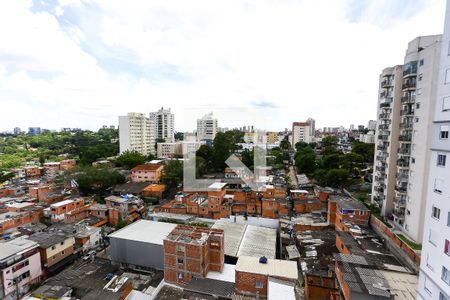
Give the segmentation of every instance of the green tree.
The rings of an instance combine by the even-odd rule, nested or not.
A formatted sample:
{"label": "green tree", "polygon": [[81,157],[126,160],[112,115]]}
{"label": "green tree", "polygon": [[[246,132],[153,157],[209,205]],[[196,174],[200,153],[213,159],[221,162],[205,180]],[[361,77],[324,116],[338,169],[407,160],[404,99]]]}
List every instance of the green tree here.
{"label": "green tree", "polygon": [[161,179],[163,183],[167,185],[170,188],[174,188],[178,187],[178,185],[182,183],[183,179],[183,163],[180,161],[176,160],[172,160],[167,163],[167,164],[164,169],[164,172]]}
{"label": "green tree", "polygon": [[145,163],[146,157],[140,153],[136,151],[129,151],[127,150],[117,157],[116,162],[117,166],[123,167],[127,169],[131,169],[138,165]]}
{"label": "green tree", "polygon": [[298,172],[306,174],[313,174],[317,166],[316,161],[316,156],[314,150],[308,145],[307,145],[303,148],[300,147],[300,150],[296,152],[295,157],[294,155],[295,164],[297,168]]}
{"label": "green tree", "polygon": [[321,142],[322,146],[322,147],[333,146],[337,146],[338,142],[338,137],[334,136],[327,136],[323,138]]}
{"label": "green tree", "polygon": [[342,157],[338,154],[329,154],[331,155],[326,155],[321,158],[320,163],[321,168],[325,169],[326,170],[335,169],[340,167],[340,157]]}
{"label": "green tree", "polygon": [[125,182],[125,177],[116,170],[112,168],[103,166],[99,167],[86,166],[84,167],[78,167],[73,171],[69,172],[69,178],[74,179],[78,183],[78,188],[82,194],[88,195],[92,194],[96,194],[100,196],[103,196],[110,192],[113,186],[120,184]]}
{"label": "green tree", "polygon": [[254,152],[255,151],[246,149],[242,153],[242,161],[249,169],[253,169],[254,163]]}
{"label": "green tree", "polygon": [[225,162],[232,153],[234,149],[235,145],[232,134],[229,134],[220,132],[217,133],[213,143],[213,165],[215,170],[220,171],[224,170],[226,166]]}
{"label": "green tree", "polygon": [[349,176],[349,174],[348,170],[342,169],[332,169],[327,172],[326,177],[326,181],[328,186],[333,187],[343,187],[347,181]]}
{"label": "green tree", "polygon": [[280,143],[280,148],[284,150],[289,150],[291,148],[291,144],[290,143],[287,139],[283,139]]}
{"label": "green tree", "polygon": [[359,142],[354,142],[352,145],[352,153],[358,154],[362,156],[365,162],[370,164],[373,163],[375,149],[375,145],[374,144],[370,144]]}

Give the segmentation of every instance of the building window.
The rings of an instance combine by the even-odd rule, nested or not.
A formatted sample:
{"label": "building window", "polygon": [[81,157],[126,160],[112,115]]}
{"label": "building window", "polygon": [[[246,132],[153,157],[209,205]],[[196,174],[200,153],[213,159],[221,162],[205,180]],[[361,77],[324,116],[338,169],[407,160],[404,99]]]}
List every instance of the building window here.
{"label": "building window", "polygon": [[450,286],[450,271],[446,268],[443,265],[442,270],[442,275],[441,277],[444,282],[448,285]]}
{"label": "building window", "polygon": [[415,164],[415,158],[412,157],[411,159],[411,163],[414,164]]}
{"label": "building window", "polygon": [[184,273],[180,272],[178,274],[178,278],[179,280],[183,280],[184,276]]}
{"label": "building window", "polygon": [[445,84],[446,84],[450,83],[450,69],[447,69],[445,75]]}
{"label": "building window", "polygon": [[419,66],[423,66],[424,64],[424,59],[420,59],[422,60],[419,60]]}
{"label": "building window", "polygon": [[256,281],[255,287],[258,289],[264,288],[263,287],[263,283],[260,281]]}
{"label": "building window", "polygon": [[446,155],[442,154],[438,154],[437,157],[437,166],[445,166],[446,164]]}
{"label": "building window", "polygon": [[431,271],[434,271],[434,267],[433,269],[430,259],[429,254],[427,254],[426,265]]}
{"label": "building window", "polygon": [[442,179],[435,179],[434,188],[434,192],[441,194],[442,194],[443,188],[444,183]]}
{"label": "building window", "polygon": [[440,293],[439,298],[439,300],[450,300],[450,299],[445,296],[444,297],[444,293],[443,295],[441,291]]}
{"label": "building window", "polygon": [[448,212],[447,221],[447,226],[450,227],[450,212]]}
{"label": "building window", "polygon": [[415,117],[414,121],[417,123],[419,122],[419,117]]}
{"label": "building window", "polygon": [[440,139],[448,139],[449,135],[449,126],[445,125],[441,125],[443,126],[440,126]]}
{"label": "building window", "polygon": [[444,253],[449,256],[450,256],[450,241],[446,239],[445,242]]}
{"label": "building window", "polygon": [[429,241],[432,245],[436,246],[437,244],[438,236],[436,232],[434,230],[430,229],[429,234]]}
{"label": "building window", "polygon": [[442,111],[446,111],[450,110],[450,96],[446,96],[448,97],[444,97],[442,103]]}
{"label": "building window", "polygon": [[178,251],[185,251],[185,246],[183,245],[178,245],[177,248]]}
{"label": "building window", "polygon": [[423,75],[424,74],[419,74],[418,77],[418,81],[422,81]]}
{"label": "building window", "polygon": [[434,206],[432,206],[432,217],[438,220],[440,219],[440,209]]}
{"label": "building window", "polygon": [[424,283],[424,289],[428,295],[429,294],[431,297],[432,293],[432,287],[430,283],[429,284],[429,280],[426,276],[425,278]]}
{"label": "building window", "polygon": [[179,264],[183,264],[184,262],[183,258],[177,258],[178,265]]}
{"label": "building window", "polygon": [[416,109],[420,109],[420,102],[419,102],[417,103],[416,104]]}
{"label": "building window", "polygon": [[54,250],[56,249],[56,246],[52,246],[51,249]]}

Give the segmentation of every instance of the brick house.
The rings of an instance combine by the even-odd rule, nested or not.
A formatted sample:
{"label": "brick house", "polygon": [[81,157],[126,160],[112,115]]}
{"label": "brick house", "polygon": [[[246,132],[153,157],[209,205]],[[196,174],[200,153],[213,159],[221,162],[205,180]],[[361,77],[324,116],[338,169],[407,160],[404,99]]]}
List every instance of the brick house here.
{"label": "brick house", "polygon": [[164,279],[168,282],[183,285],[188,284],[193,277],[198,277],[205,278],[209,271],[213,271],[222,272],[224,265],[224,237],[223,230],[180,225],[178,224],[164,240]]}
{"label": "brick house", "polygon": [[76,161],[73,159],[68,159],[60,161],[60,169],[63,170],[68,170],[73,169],[76,165]]}
{"label": "brick house", "polygon": [[298,278],[298,274],[297,263],[293,261],[280,260],[274,259],[268,259],[264,257],[258,258],[256,257],[240,256],[235,267],[235,286],[237,294],[254,297],[267,298],[268,290],[269,278],[277,279],[286,282],[295,283]]}

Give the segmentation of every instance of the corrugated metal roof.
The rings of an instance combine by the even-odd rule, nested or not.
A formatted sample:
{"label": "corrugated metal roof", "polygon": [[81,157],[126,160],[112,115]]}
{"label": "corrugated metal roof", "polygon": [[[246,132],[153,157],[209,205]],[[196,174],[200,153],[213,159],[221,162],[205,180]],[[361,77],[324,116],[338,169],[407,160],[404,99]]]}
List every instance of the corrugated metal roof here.
{"label": "corrugated metal roof", "polygon": [[176,224],[150,221],[148,220],[139,220],[109,235],[110,238],[117,238],[126,240],[130,240],[149,243],[163,245],[163,241],[166,236],[178,225]]}

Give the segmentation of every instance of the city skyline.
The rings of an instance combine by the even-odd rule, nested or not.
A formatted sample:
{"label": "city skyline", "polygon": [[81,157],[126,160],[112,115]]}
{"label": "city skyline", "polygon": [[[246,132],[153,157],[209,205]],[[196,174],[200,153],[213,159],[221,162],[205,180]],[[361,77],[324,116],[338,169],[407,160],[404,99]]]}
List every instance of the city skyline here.
{"label": "city skyline", "polygon": [[[442,34],[444,2],[437,1],[380,1],[376,3],[349,1],[318,2],[312,1],[272,3],[232,2],[216,7],[198,2],[187,5],[153,2],[143,7],[132,5],[124,10],[118,4],[79,1],[2,3],[0,11],[2,44],[0,48],[0,97],[5,108],[0,115],[0,131],[37,126],[45,128],[80,127],[94,130],[105,124],[117,124],[117,116],[131,111],[144,112],[156,111],[162,105],[170,107],[180,122],[176,127],[179,132],[194,128],[197,115],[191,117],[189,111],[193,109],[213,110],[217,108],[259,110],[270,116],[265,123],[272,130],[282,130],[295,121],[305,120],[311,116],[317,120],[317,128],[339,124],[363,124],[376,117],[377,78],[384,66],[400,64],[404,55],[403,45],[418,35]],[[233,113],[216,113],[223,127],[237,127],[246,120],[236,122]],[[20,121],[13,117],[18,110],[22,116]],[[183,115],[190,127],[184,127]],[[279,119],[289,121],[280,125]],[[326,67],[333,72],[324,72]]]}

